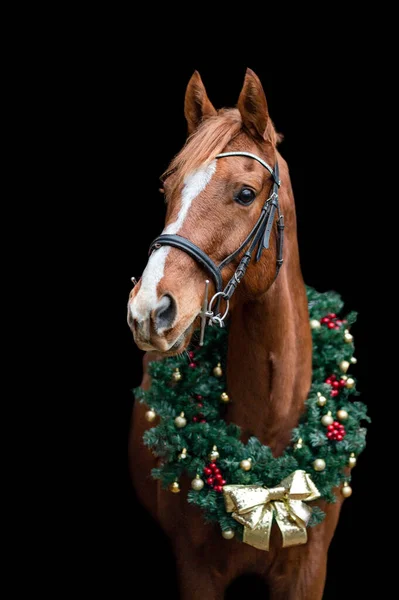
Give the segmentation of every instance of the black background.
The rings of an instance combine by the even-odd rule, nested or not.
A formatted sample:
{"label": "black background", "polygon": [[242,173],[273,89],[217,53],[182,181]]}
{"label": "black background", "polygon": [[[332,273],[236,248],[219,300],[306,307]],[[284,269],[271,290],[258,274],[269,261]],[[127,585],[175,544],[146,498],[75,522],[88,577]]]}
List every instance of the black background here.
{"label": "black background", "polygon": [[[104,405],[110,425],[103,433],[111,450],[105,462],[108,480],[97,487],[98,494],[107,498],[102,516],[101,559],[109,575],[115,568],[119,597],[130,597],[132,583],[138,578],[146,584],[147,598],[160,598],[166,590],[177,599],[177,576],[167,540],[137,502],[126,472],[126,444],[133,400],[131,390],[140,383],[142,354],[134,345],[131,333],[126,323],[126,305],[133,275],[139,278],[145,267],[149,243],[162,230],[165,210],[157,179],[184,143],[186,134],[183,106],[185,87],[195,68],[199,70],[211,101],[216,108],[235,105],[242,86],[246,66],[252,68],[262,80],[275,128],[285,136],[279,149],[289,165],[296,203],[301,264],[305,282],[320,291],[337,290],[345,300],[345,310],[358,310],[359,318],[353,329],[358,364],[350,370],[359,380],[358,387],[373,419],[368,436],[368,445],[353,472],[353,496],[344,503],[339,524],[329,552],[328,573],[324,598],[348,599],[369,589],[372,574],[374,534],[364,522],[369,519],[368,493],[377,444],[377,405],[372,389],[376,382],[372,376],[375,358],[371,348],[369,323],[373,299],[370,289],[370,261],[374,246],[366,243],[367,230],[365,204],[370,195],[371,176],[365,167],[375,152],[370,146],[370,129],[366,119],[373,109],[374,97],[370,92],[369,67],[366,58],[355,49],[329,58],[312,53],[305,57],[294,53],[288,61],[263,59],[229,60],[220,54],[211,61],[183,59],[181,53],[165,52],[165,57],[132,61],[115,47],[109,54],[105,52],[101,69],[93,71],[90,59],[82,76],[85,85],[96,90],[84,110],[83,121],[87,115],[87,139],[97,147],[98,159],[93,171],[100,202],[91,194],[93,208],[91,222],[98,238],[91,249],[93,258],[104,270],[104,295],[97,296],[95,302],[110,302],[106,326],[110,327],[107,356],[113,369],[111,394]],[[126,482],[125,491],[119,493],[121,479]]]}

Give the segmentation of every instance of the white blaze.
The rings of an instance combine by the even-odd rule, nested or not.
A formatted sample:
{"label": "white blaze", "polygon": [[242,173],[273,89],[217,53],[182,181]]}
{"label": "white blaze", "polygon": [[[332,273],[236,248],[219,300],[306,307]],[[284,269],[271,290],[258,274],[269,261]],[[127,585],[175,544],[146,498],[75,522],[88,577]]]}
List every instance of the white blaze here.
{"label": "white blaze", "polygon": [[[170,246],[162,246],[161,248],[152,253],[142,276],[141,286],[139,291],[130,305],[130,309],[133,317],[140,321],[145,320],[153,309],[157,307],[158,300],[157,295],[157,287],[164,275],[164,270],[166,259],[171,248]],[[201,167],[186,177],[182,193],[181,206],[176,221],[170,224],[164,229],[163,234],[177,234],[182,227],[193,201],[205,188],[210,181],[216,170],[217,161],[215,160],[205,167]]]}

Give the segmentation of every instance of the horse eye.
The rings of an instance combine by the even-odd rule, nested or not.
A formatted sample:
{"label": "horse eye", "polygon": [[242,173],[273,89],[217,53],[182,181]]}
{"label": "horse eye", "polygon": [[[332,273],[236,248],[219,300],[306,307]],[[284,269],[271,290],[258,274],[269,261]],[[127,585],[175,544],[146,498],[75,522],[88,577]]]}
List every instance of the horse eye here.
{"label": "horse eye", "polygon": [[239,193],[235,196],[235,200],[241,204],[246,205],[252,203],[256,196],[256,194],[252,189],[248,188],[242,188]]}

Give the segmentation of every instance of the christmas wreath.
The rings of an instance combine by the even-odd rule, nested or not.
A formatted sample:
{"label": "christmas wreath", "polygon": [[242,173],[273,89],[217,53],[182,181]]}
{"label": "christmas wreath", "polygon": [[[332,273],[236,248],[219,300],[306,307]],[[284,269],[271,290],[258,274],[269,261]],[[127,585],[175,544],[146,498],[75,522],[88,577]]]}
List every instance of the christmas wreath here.
{"label": "christmas wreath", "polygon": [[[324,514],[321,508],[303,503],[319,497],[329,502],[337,501],[333,489],[340,486],[343,497],[351,496],[350,472],[365,446],[366,429],[360,425],[362,421],[369,421],[365,405],[354,399],[358,396],[355,379],[346,373],[355,362],[353,338],[349,330],[357,318],[353,311],[344,318],[337,317],[343,307],[342,299],[336,292],[319,293],[307,287],[308,302],[313,341],[313,379],[302,418],[292,433],[292,442],[281,456],[274,457],[270,448],[253,436],[244,444],[240,439],[240,426],[223,420],[230,400],[226,388],[225,374],[228,330],[209,326],[204,345],[189,351],[187,355],[173,357],[148,365],[152,381],[149,391],[134,389],[135,396],[149,408],[145,415],[148,422],[159,420],[158,424],[145,432],[143,441],[160,460],[160,465],[152,470],[152,477],[160,480],[162,487],[176,493],[180,491],[179,479],[186,474],[192,479],[187,501],[202,508],[206,522],[218,522],[226,539],[236,537],[263,549],[268,549],[268,534],[274,517],[283,533],[284,546],[306,542],[306,525],[315,526],[323,520]],[[262,540],[256,539],[257,531],[263,528]],[[291,536],[290,531],[296,527],[297,531]]]}

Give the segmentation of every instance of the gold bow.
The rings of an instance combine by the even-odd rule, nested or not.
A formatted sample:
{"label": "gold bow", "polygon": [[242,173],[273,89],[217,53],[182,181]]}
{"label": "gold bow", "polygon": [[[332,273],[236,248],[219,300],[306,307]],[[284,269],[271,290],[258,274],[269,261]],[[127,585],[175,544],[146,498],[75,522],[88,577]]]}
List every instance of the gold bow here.
{"label": "gold bow", "polygon": [[319,498],[320,494],[308,474],[302,470],[296,470],[277,486],[273,488],[255,485],[225,485],[223,489],[226,511],[232,513],[233,518],[244,526],[244,542],[262,550],[269,550],[269,543],[273,517],[274,515],[281,531],[284,547],[307,543],[307,534],[306,527],[312,511],[303,501],[310,501]]}

